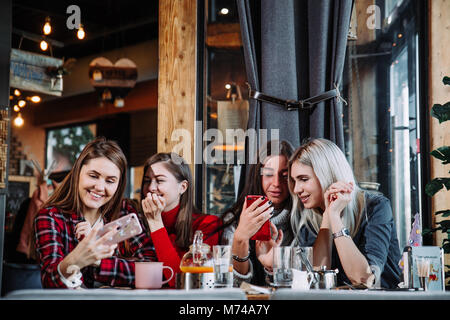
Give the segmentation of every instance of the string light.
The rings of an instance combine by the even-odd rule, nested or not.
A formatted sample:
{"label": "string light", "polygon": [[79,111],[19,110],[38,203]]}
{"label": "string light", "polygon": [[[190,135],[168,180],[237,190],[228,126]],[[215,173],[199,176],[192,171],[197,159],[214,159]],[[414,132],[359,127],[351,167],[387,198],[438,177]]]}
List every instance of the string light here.
{"label": "string light", "polygon": [[19,100],[18,102],[18,106],[21,108],[25,107],[26,103],[25,100]]}
{"label": "string light", "polygon": [[21,92],[17,89],[14,90],[14,95],[19,96],[21,95]]}
{"label": "string light", "polygon": [[45,21],[46,21],[43,27],[43,32],[45,35],[49,35],[51,33],[52,29],[50,22],[50,17],[46,17]]}
{"label": "string light", "polygon": [[21,115],[20,112],[17,117],[13,120],[15,121],[13,121],[15,126],[20,127],[24,124],[24,120]]}
{"label": "string light", "polygon": [[78,39],[82,40],[83,39],[85,38],[85,32],[82,24],[80,24],[79,27],[77,34]]}
{"label": "string light", "polygon": [[39,103],[41,100],[42,99],[38,96],[31,96],[33,97],[29,98],[33,103]]}
{"label": "string light", "polygon": [[13,109],[15,112],[19,112],[20,110],[19,106],[17,104],[15,105],[14,105]]}
{"label": "string light", "polygon": [[48,43],[44,40],[43,39],[40,43],[40,47],[42,51],[46,51],[48,48]]}

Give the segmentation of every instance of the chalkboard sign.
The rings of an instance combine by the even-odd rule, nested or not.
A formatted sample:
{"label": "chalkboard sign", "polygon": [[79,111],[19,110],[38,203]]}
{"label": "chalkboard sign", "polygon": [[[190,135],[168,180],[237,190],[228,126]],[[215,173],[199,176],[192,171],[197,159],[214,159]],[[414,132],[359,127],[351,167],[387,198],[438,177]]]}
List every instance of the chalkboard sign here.
{"label": "chalkboard sign", "polygon": [[35,177],[15,176],[8,176],[8,187],[6,199],[6,212],[11,213],[15,215],[18,211],[22,202],[28,198],[31,197],[36,187]]}

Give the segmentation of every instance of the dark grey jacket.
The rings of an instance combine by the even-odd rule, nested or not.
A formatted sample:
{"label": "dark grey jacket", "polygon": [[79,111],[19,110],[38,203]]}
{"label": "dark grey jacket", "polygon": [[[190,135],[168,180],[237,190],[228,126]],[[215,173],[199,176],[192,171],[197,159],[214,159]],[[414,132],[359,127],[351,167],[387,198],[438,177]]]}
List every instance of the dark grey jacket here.
{"label": "dark grey jacket", "polygon": [[[399,262],[401,258],[401,253],[395,227],[390,201],[385,197],[378,193],[365,192],[367,218],[363,216],[359,229],[353,240],[360,251],[366,258],[376,276],[376,281],[380,281],[381,288],[396,288],[402,279],[402,272],[399,266]],[[344,282],[350,283],[342,267],[342,266],[333,241],[331,269],[339,268],[339,272],[337,277],[338,285],[344,285]],[[301,246],[313,246],[317,236],[313,229],[307,226],[303,226],[300,230],[298,240]]]}

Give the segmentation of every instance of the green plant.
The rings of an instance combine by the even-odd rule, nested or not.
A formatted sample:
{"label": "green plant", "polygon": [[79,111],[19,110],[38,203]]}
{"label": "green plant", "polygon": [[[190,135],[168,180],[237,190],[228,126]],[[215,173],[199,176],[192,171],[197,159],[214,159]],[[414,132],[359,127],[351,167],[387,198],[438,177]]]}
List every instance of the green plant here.
{"label": "green plant", "polygon": [[[431,197],[435,195],[439,191],[445,187],[448,190],[450,190],[450,177],[436,177],[426,185],[425,190],[426,194]],[[442,247],[445,253],[450,253],[450,220],[443,220],[435,223],[439,226],[438,227],[430,229],[423,230],[423,234],[435,232],[439,230],[447,234],[447,238],[442,240]],[[431,111],[431,115],[435,118],[439,120],[440,123],[450,120],[450,101],[443,105],[439,104],[434,104]],[[437,159],[441,161],[443,165],[450,164],[450,146],[443,146],[433,151],[430,154]],[[444,218],[450,216],[450,209],[436,211],[434,215],[440,215]],[[444,85],[450,85],[450,77],[445,76],[443,80]],[[445,274],[446,279],[450,277],[450,271],[446,271]],[[449,269],[450,265],[444,265]]]}

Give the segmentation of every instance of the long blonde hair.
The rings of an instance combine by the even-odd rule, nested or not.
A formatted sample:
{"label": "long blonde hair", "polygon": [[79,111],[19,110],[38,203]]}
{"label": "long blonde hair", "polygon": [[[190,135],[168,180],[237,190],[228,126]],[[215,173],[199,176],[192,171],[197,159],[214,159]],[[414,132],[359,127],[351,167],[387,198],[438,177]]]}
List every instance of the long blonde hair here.
{"label": "long blonde hair", "polygon": [[344,154],[337,145],[330,141],[322,138],[317,138],[308,141],[299,147],[290,158],[288,166],[289,174],[289,189],[293,197],[293,204],[291,212],[291,224],[296,235],[296,240],[300,229],[305,225],[310,228],[318,234],[322,220],[322,214],[317,208],[307,209],[303,207],[297,195],[293,193],[295,183],[291,176],[291,172],[292,164],[297,161],[304,165],[310,166],[316,175],[323,191],[327,189],[332,184],[338,181],[352,182],[354,186],[353,192],[351,194],[351,200],[343,212],[342,220],[344,225],[348,228],[353,238],[358,230],[361,221],[362,211],[365,207],[364,198],[364,192],[357,186],[353,172]]}

